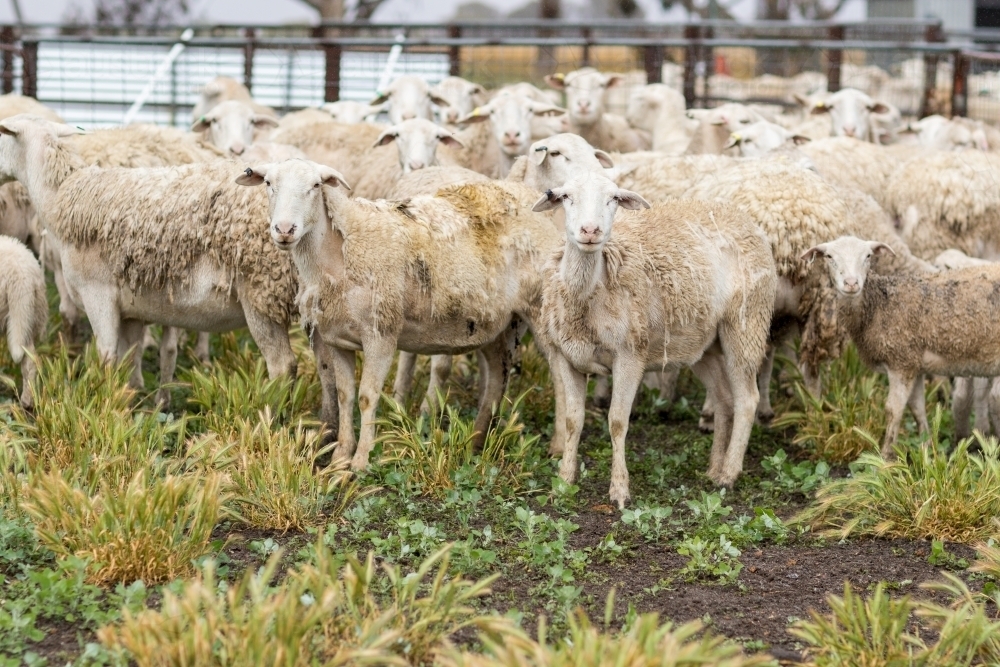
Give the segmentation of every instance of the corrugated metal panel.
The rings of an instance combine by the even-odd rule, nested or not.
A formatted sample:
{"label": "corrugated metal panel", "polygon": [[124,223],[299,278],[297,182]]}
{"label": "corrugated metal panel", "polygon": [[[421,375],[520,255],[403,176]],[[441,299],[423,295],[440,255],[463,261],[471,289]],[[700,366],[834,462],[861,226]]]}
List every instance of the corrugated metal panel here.
{"label": "corrugated metal panel", "polygon": [[[69,123],[86,127],[96,127],[120,124],[125,112],[139,94],[169,50],[163,47],[41,42],[38,51],[38,98],[56,110]],[[177,60],[170,74],[157,84],[147,106],[139,114],[136,121],[185,127],[191,123],[190,111],[197,98],[196,89],[215,76],[227,76],[243,81],[243,50],[228,48],[188,48]],[[261,49],[254,54],[252,91],[256,100],[281,111],[322,104],[325,79],[325,62],[322,52],[310,49]],[[364,101],[372,99],[389,54],[374,52],[343,52],[341,60],[341,99]],[[449,62],[445,54],[409,54],[404,52],[397,62],[394,72],[420,74],[433,84],[448,75]]]}

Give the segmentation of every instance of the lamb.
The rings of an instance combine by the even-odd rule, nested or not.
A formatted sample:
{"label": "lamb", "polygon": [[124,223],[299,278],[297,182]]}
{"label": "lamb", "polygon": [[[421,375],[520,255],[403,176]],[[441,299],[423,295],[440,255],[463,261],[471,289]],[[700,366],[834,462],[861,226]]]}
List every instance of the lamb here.
{"label": "lamb", "polygon": [[571,131],[581,135],[592,145],[603,150],[627,152],[650,148],[648,140],[630,126],[625,118],[605,112],[605,94],[607,89],[620,83],[623,79],[622,75],[602,73],[593,68],[587,67],[565,74],[548,75],[545,80],[552,88],[565,92]]}
{"label": "lamb", "polygon": [[447,107],[447,100],[438,97],[431,89],[424,79],[415,75],[402,75],[397,77],[383,90],[378,92],[377,96],[370,104],[374,106],[388,103],[388,114],[390,123],[395,125],[409,119],[420,118],[430,121],[434,118],[431,103]]}
{"label": "lamb", "polygon": [[[233,174],[241,171],[237,163],[221,161],[166,168],[90,168],[63,138],[69,128],[29,116],[16,116],[0,122],[0,174],[4,180],[16,179],[25,184],[50,235],[61,243],[63,267],[71,297],[85,309],[95,333],[99,352],[105,361],[119,359],[140,343],[144,321],[205,331],[225,331],[248,326],[264,357],[271,377],[295,373],[295,361],[286,332],[294,309],[296,283],[290,260],[266,241],[265,198],[260,194],[230,185]],[[324,419],[334,419],[332,374],[321,364]],[[130,382],[137,387],[143,386],[136,353]]]}
{"label": "lamb", "polygon": [[[479,410],[475,425],[481,443],[505,385],[514,333],[514,315],[529,323],[537,313],[541,288],[541,270],[545,258],[558,242],[558,234],[549,218],[525,212],[522,206],[535,198],[532,190],[509,183],[466,184],[404,202],[374,202],[345,196],[336,188],[348,186],[340,172],[312,162],[292,160],[283,163],[250,168],[236,182],[248,186],[266,185],[270,206],[270,233],[274,245],[290,251],[303,285],[298,307],[305,325],[331,347],[341,414],[336,457],[351,456],[353,469],[365,468],[374,440],[374,413],[396,349],[423,354],[456,354],[479,349],[481,380]],[[361,410],[361,432],[355,453],[352,421],[355,381],[355,353],[359,349],[366,355],[357,399]]]}
{"label": "lamb", "polygon": [[[952,393],[952,406],[956,440],[967,438],[971,435],[969,428],[969,418],[974,406],[975,414],[975,428],[985,434],[990,432],[991,421],[995,426],[994,431],[1000,431],[1000,383],[997,379],[956,377]],[[946,271],[959,269],[989,266],[991,262],[970,257],[956,249],[949,249],[938,255],[933,262],[936,267]]]}
{"label": "lamb", "polygon": [[[231,77],[218,76],[207,83],[196,91],[200,96],[192,111],[192,117],[197,118],[205,114],[217,105],[230,100],[242,101],[254,107],[255,112],[276,117],[276,112],[268,106],[258,104],[254,101],[248,88]],[[36,113],[31,110],[24,113]]]}
{"label": "lamb", "polygon": [[891,114],[890,107],[874,100],[862,91],[852,88],[844,88],[834,93],[828,93],[812,107],[811,113],[815,114],[830,113],[833,135],[855,137],[861,140],[876,143],[878,139],[875,126],[872,122],[872,114]]}
{"label": "lamb", "polygon": [[[555,350],[550,356],[554,376],[561,376],[565,419],[564,450],[559,476],[568,482],[574,481],[577,465],[576,452],[583,423],[587,373],[613,374],[614,384],[608,420],[613,446],[610,498],[622,509],[629,497],[624,445],[634,396],[645,371],[690,364],[716,400],[715,433],[708,476],[718,484],[731,486],[739,475],[758,400],[756,374],[764,356],[776,288],[775,266],[766,239],[748,216],[727,205],[678,200],[649,212],[622,216],[612,233],[612,222],[618,207],[634,210],[651,207],[640,195],[619,188],[602,174],[592,172],[576,176],[563,186],[546,192],[532,210],[543,211],[562,206],[565,211],[566,236],[563,250],[553,257],[546,270],[539,337]],[[561,424],[557,414],[557,439]]]}
{"label": "lamb", "polygon": [[454,126],[458,125],[458,119],[470,114],[475,108],[487,103],[487,93],[482,86],[457,76],[450,76],[443,79],[437,84],[431,88],[431,92],[438,101],[440,118],[443,124]]}
{"label": "lamb", "polygon": [[[870,271],[871,257],[892,251],[884,243],[846,236],[810,248],[802,257],[807,261],[820,257],[826,260],[826,268],[837,294],[838,311],[864,362],[870,367],[883,370],[888,374],[889,390],[886,403],[887,425],[881,451],[883,457],[891,459],[904,409],[908,404],[917,416],[924,412],[923,375],[992,377],[1000,374],[1000,343],[994,333],[1000,324],[1000,306],[994,296],[1000,289],[1000,265],[977,267],[921,276],[907,275],[879,275]],[[925,419],[919,425],[922,431],[929,429]]]}
{"label": "lamb", "polygon": [[692,126],[692,120],[685,113],[685,101],[683,96],[676,90],[664,84],[649,84],[633,89],[630,95],[626,116],[627,121],[633,128],[650,134],[651,150],[673,154],[683,153],[689,143],[696,123]]}
{"label": "lamb", "polygon": [[44,274],[38,261],[27,247],[17,240],[6,236],[0,236],[0,254],[4,259],[0,272],[0,322],[6,330],[9,350],[14,363],[20,364],[22,373],[21,406],[30,410],[34,404],[32,385],[35,380],[37,373],[34,357],[36,343],[45,336],[48,318],[48,309]]}
{"label": "lamb", "polygon": [[[492,133],[495,143],[499,148],[497,174],[490,174],[501,178],[506,176],[517,157],[526,153],[532,137],[532,119],[537,116],[560,116],[565,114],[565,110],[532,99],[526,96],[514,93],[497,94],[487,105],[475,109],[472,113],[459,119],[459,124],[480,123],[490,121]],[[463,166],[470,166],[463,160],[454,160]]]}

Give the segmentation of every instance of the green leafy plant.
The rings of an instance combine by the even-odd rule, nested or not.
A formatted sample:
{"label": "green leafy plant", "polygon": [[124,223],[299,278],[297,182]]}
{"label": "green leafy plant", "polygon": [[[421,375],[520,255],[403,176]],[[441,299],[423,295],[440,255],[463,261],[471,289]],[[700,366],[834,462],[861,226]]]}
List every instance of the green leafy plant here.
{"label": "green leafy plant", "polygon": [[969,564],[967,560],[956,556],[947,550],[942,540],[933,540],[930,553],[927,559],[930,564],[940,567],[956,570],[964,570],[968,568]]}
{"label": "green leafy plant", "polygon": [[984,540],[997,534],[997,526],[993,518],[1000,514],[1000,494],[996,493],[1000,480],[1000,449],[996,439],[976,435],[980,452],[970,453],[971,439],[959,443],[950,454],[943,453],[933,444],[914,450],[900,449],[898,461],[887,462],[875,454],[862,454],[851,477],[834,481],[821,488],[813,505],[793,519],[793,523],[806,524],[817,530],[842,537],[867,534],[968,543]]}
{"label": "green leafy plant", "polygon": [[763,488],[773,488],[780,491],[808,495],[815,491],[821,485],[829,481],[830,473],[830,466],[824,461],[805,461],[793,464],[783,449],[779,449],[773,456],[762,458],[761,467],[774,479],[762,482]]}
{"label": "green leafy plant", "polygon": [[689,580],[713,580],[719,583],[728,584],[735,583],[743,567],[742,563],[738,560],[741,553],[726,536],[720,535],[717,542],[707,541],[699,537],[694,537],[683,541],[677,550],[679,554],[688,557],[686,564],[680,569],[679,574]]}
{"label": "green leafy plant", "polygon": [[672,507],[666,507],[641,505],[636,507],[627,509],[622,512],[621,521],[624,525],[632,527],[648,542],[660,542],[670,531],[668,520],[672,513]]}

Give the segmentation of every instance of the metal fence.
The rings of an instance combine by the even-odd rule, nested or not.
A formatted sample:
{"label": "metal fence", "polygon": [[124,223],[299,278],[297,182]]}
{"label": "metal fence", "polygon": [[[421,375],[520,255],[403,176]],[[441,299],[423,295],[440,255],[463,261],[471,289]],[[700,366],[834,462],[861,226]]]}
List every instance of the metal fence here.
{"label": "metal fence", "polygon": [[[794,93],[807,94],[821,85],[831,91],[848,86],[862,88],[899,107],[905,115],[961,112],[992,120],[998,118],[993,100],[1000,104],[1000,64],[989,51],[1000,46],[1000,32],[992,44],[982,35],[946,36],[938,23],[922,21],[871,21],[863,23],[707,22],[671,25],[608,21],[599,25],[562,22],[518,22],[435,25],[328,24],[314,28],[199,27],[136,120],[181,126],[188,125],[198,86],[220,74],[245,82],[259,101],[285,112],[338,99],[371,100],[393,45],[403,39],[403,51],[394,72],[420,74],[432,82],[452,73],[492,87],[515,81],[542,83],[545,74],[587,66],[626,73],[626,85],[612,91],[611,109],[623,112],[631,86],[660,81],[676,87],[693,107],[711,106],[729,99],[792,106]],[[47,25],[19,31],[10,26],[0,29],[3,91],[34,95],[75,125],[94,126],[118,124],[180,35],[181,29],[147,31],[144,35],[90,32],[77,28],[73,35]]]}

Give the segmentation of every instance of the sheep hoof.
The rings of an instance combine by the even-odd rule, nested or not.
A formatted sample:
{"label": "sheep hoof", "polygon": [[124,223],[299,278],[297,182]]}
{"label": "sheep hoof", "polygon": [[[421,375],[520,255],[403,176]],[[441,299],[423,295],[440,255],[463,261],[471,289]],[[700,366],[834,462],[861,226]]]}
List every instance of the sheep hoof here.
{"label": "sheep hoof", "polygon": [[757,418],[758,422],[765,425],[770,424],[773,420],[775,416],[773,409],[770,409],[765,411],[761,411],[757,413]]}
{"label": "sheep hoof", "polygon": [[619,510],[624,510],[626,504],[629,499],[629,494],[627,490],[624,491],[612,489],[610,493],[610,498],[613,503],[617,504]]}
{"label": "sheep hoof", "polygon": [[164,411],[170,405],[171,397],[169,390],[165,388],[160,388],[156,393],[154,401],[156,408],[160,411]]}
{"label": "sheep hoof", "polygon": [[714,433],[714,416],[702,415],[699,420],[698,426],[699,430],[705,433]]}
{"label": "sheep hoof", "polygon": [[548,452],[550,457],[561,457],[564,452],[564,445],[558,445],[554,442],[549,444]]}
{"label": "sheep hoof", "polygon": [[714,473],[710,470],[708,474],[710,478],[717,486],[732,490],[739,473],[730,474],[720,471]]}

